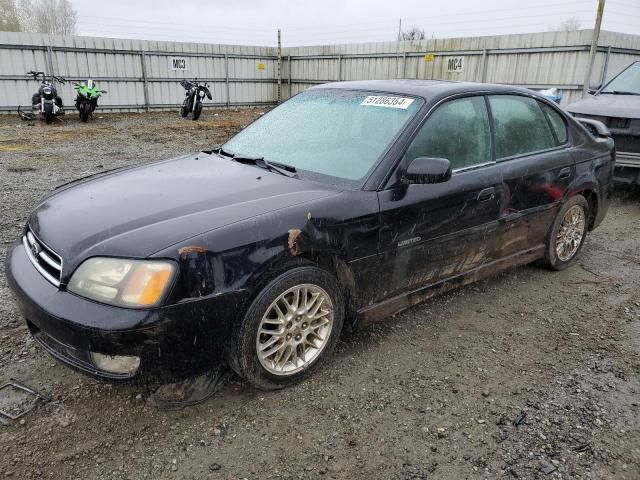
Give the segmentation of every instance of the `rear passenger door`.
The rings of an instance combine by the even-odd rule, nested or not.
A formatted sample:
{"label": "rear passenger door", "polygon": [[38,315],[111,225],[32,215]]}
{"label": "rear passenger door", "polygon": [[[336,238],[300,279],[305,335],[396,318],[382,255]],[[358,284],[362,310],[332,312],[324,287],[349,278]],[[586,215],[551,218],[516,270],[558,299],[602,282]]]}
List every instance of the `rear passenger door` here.
{"label": "rear passenger door", "polygon": [[515,95],[488,95],[488,101],[494,134],[496,163],[501,166],[503,193],[497,249],[497,257],[506,257],[544,244],[559,205],[576,173],[573,157],[567,142],[567,128],[561,115],[552,107],[532,97]]}

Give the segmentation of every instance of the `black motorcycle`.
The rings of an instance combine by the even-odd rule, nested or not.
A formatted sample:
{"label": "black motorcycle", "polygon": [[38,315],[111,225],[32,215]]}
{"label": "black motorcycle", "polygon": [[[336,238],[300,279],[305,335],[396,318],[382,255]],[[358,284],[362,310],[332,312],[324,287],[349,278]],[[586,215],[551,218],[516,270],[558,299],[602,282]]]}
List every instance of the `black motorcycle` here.
{"label": "black motorcycle", "polygon": [[182,117],[187,117],[190,112],[192,113],[192,120],[197,120],[200,116],[203,106],[203,101],[205,96],[210,100],[212,100],[212,95],[208,87],[208,84],[201,84],[196,81],[183,80],[179,83],[186,91],[186,97],[180,109],[180,113]]}
{"label": "black motorcycle", "polygon": [[29,71],[26,75],[30,78],[41,82],[39,89],[32,97],[32,112],[22,112],[19,107],[18,112],[22,120],[34,120],[37,113],[49,124],[56,118],[65,114],[62,99],[58,96],[54,81],[63,84],[65,83],[65,79],[61,77],[52,75],[47,77],[44,72]]}

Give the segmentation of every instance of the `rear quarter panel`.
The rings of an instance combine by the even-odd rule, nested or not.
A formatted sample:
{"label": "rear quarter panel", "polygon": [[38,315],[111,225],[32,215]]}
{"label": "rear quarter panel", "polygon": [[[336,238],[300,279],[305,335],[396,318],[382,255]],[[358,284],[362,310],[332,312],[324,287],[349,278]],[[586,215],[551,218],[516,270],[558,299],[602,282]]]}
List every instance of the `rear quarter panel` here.
{"label": "rear quarter panel", "polygon": [[590,229],[597,227],[602,221],[606,214],[613,189],[613,179],[615,163],[614,158],[614,141],[610,138],[595,138],[579,125],[574,125],[574,133],[576,140],[576,147],[574,152],[576,165],[576,177],[569,191],[569,195],[585,192],[594,192],[596,204],[596,213],[590,225]]}

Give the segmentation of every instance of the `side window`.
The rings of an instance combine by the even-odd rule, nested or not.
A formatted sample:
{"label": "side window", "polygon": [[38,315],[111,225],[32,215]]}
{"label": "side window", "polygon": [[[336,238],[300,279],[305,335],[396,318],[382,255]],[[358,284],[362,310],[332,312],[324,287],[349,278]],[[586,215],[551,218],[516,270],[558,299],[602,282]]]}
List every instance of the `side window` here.
{"label": "side window", "polygon": [[453,169],[457,169],[485,163],[492,160],[491,149],[491,139],[488,115],[483,97],[468,97],[447,102],[436,109],[425,122],[407,150],[405,161],[409,162],[418,157],[437,157],[449,159]]}
{"label": "side window", "polygon": [[542,109],[549,120],[558,146],[566,143],[568,137],[567,132],[567,128],[565,123],[560,114],[554,109],[547,105],[540,103]]}
{"label": "side window", "polygon": [[489,99],[495,134],[495,147],[497,159],[544,150],[556,146],[556,141],[550,129],[549,124],[536,100],[528,97],[512,95],[492,95]]}

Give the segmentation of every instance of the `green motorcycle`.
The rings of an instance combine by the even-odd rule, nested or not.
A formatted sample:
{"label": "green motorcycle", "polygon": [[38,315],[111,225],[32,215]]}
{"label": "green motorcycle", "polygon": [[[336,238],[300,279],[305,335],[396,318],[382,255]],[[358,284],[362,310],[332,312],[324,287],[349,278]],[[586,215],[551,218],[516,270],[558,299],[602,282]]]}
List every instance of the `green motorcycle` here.
{"label": "green motorcycle", "polygon": [[108,93],[107,91],[98,89],[92,80],[90,79],[86,81],[88,82],[74,83],[74,87],[77,91],[77,96],[75,102],[76,109],[79,111],[79,117],[82,122],[87,122],[90,116],[95,110],[97,107],[98,100],[102,94]]}

